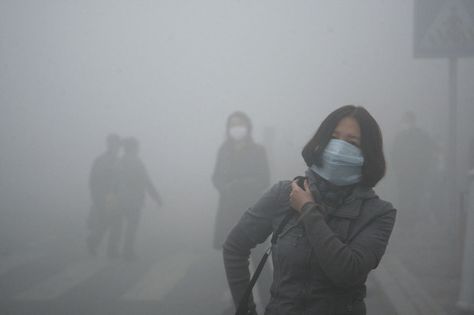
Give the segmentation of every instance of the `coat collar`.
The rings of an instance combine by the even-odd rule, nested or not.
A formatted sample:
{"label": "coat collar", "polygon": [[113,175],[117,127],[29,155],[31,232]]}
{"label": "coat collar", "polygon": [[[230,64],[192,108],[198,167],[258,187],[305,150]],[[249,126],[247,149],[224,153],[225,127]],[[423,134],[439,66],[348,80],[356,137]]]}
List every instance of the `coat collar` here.
{"label": "coat collar", "polygon": [[361,185],[357,185],[351,195],[347,199],[345,203],[341,207],[334,209],[332,209],[329,213],[330,216],[334,216],[344,218],[352,219],[357,218],[360,214],[361,209],[362,205],[365,200],[375,198],[376,196],[375,192],[370,188]]}

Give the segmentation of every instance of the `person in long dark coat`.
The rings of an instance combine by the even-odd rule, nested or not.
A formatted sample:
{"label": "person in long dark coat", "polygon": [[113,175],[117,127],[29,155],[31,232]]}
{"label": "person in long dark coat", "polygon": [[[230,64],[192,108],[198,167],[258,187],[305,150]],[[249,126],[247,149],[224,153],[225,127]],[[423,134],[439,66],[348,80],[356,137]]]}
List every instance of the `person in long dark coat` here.
{"label": "person in long dark coat", "polygon": [[[256,201],[269,185],[270,173],[265,149],[262,145],[255,143],[252,137],[252,124],[250,119],[244,112],[235,112],[228,117],[226,131],[226,140],[219,149],[216,163],[212,179],[213,183],[219,194],[218,210],[215,218],[214,248],[220,250],[229,232],[238,222],[243,213]],[[266,301],[269,297],[269,288],[271,281],[271,270],[265,269],[259,288],[260,297]],[[260,257],[264,248],[259,248],[255,253],[255,260]]]}
{"label": "person in long dark coat", "polygon": [[[251,249],[277,230],[285,217],[289,218],[272,249],[274,272],[270,301],[265,309],[265,315],[295,314],[340,315],[366,315],[364,299],[366,294],[365,284],[369,272],[377,267],[386,249],[395,221],[396,211],[390,203],[380,199],[372,189],[386,173],[381,132],[375,119],[362,107],[348,105],[335,110],[322,123],[313,137],[304,148],[302,154],[307,166],[304,190],[294,181],[282,181],[276,184],[260,198],[258,202],[245,213],[229,234],[223,247],[224,265],[235,305],[239,304],[249,283],[248,257]],[[257,314],[252,296],[246,305],[250,311],[245,314]]]}
{"label": "person in long dark coat", "polygon": [[106,151],[95,159],[92,166],[89,177],[89,188],[92,201],[92,205],[87,220],[87,225],[89,232],[86,242],[90,254],[95,255],[98,247],[109,229],[111,225],[111,211],[114,211],[114,200],[117,198],[119,173],[118,168],[119,155],[121,144],[121,140],[119,136],[115,134],[109,134],[106,140]]}

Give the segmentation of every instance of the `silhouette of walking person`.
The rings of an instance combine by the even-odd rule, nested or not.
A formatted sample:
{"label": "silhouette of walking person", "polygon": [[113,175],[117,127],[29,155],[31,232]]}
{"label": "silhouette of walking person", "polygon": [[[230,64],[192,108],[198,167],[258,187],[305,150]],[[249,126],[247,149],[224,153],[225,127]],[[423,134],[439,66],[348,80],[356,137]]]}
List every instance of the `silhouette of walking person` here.
{"label": "silhouette of walking person", "polygon": [[123,249],[122,253],[124,258],[131,259],[136,258],[135,245],[136,237],[141,217],[142,209],[144,207],[146,195],[150,196],[158,206],[162,206],[162,201],[148,173],[144,164],[139,156],[139,141],[132,137],[123,140],[124,155],[120,159],[118,163],[119,174],[118,195],[118,210],[117,214],[114,218],[111,230],[109,256],[116,257],[120,255],[119,250],[119,243],[123,235]]}
{"label": "silhouette of walking person", "polygon": [[117,200],[119,173],[118,163],[121,144],[121,140],[119,136],[115,134],[109,134],[106,140],[106,151],[95,159],[90,172],[89,181],[89,188],[92,201],[91,209],[87,221],[89,232],[86,242],[90,254],[95,255],[98,247],[103,239],[107,230],[110,226],[113,212],[117,210]]}

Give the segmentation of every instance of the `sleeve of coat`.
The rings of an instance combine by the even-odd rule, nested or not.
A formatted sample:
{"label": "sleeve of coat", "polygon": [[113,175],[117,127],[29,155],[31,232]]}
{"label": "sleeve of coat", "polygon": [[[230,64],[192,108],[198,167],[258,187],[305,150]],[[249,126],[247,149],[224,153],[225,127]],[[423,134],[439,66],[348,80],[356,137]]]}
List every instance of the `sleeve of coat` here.
{"label": "sleeve of coat", "polygon": [[[275,209],[278,202],[278,198],[280,185],[276,184],[258,201],[254,207],[246,211],[236,226],[232,229],[223,246],[223,254],[224,264],[228,282],[236,308],[237,307],[250,281],[249,264],[249,260],[250,250],[258,244],[263,242],[272,232],[272,213]],[[251,297],[249,308],[254,309],[255,305]]]}
{"label": "sleeve of coat", "polygon": [[376,268],[384,253],[394,225],[396,210],[389,204],[386,205],[385,209],[381,209],[380,214],[373,219],[358,235],[347,244],[343,243],[336,235],[327,224],[322,214],[314,203],[308,203],[303,207],[303,211],[308,211],[307,215],[303,217],[303,222],[311,245],[318,258],[321,267],[334,284],[341,287],[349,287],[358,284],[361,280],[364,281],[366,276],[372,269]]}
{"label": "sleeve of coat", "polygon": [[145,168],[145,183],[147,192],[149,195],[157,204],[162,205],[162,201],[161,197],[156,188],[148,173]]}

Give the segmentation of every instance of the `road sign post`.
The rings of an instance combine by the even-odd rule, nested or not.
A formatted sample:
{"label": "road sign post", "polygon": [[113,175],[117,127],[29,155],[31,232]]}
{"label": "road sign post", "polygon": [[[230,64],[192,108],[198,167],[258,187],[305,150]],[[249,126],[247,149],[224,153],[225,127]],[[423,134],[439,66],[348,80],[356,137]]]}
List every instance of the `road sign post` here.
{"label": "road sign post", "polygon": [[[449,94],[448,127],[449,153],[447,162],[448,170],[449,207],[448,211],[452,211],[454,225],[452,228],[459,231],[466,231],[466,235],[474,235],[474,221],[470,220],[463,230],[462,225],[462,216],[460,204],[460,190],[458,177],[457,156],[458,112],[458,58],[474,57],[474,0],[415,0],[415,19],[414,54],[416,58],[449,58]],[[474,291],[470,292],[461,292],[462,303],[474,306]],[[464,256],[474,257],[474,248],[469,247],[464,250]],[[462,283],[461,288],[474,288],[474,284],[468,285]],[[468,211],[474,211],[474,206],[470,206]],[[470,296],[471,300],[467,301],[465,296]],[[472,217],[474,213],[468,213]],[[464,235],[460,235],[460,241]],[[465,242],[471,242],[467,238]]]}

